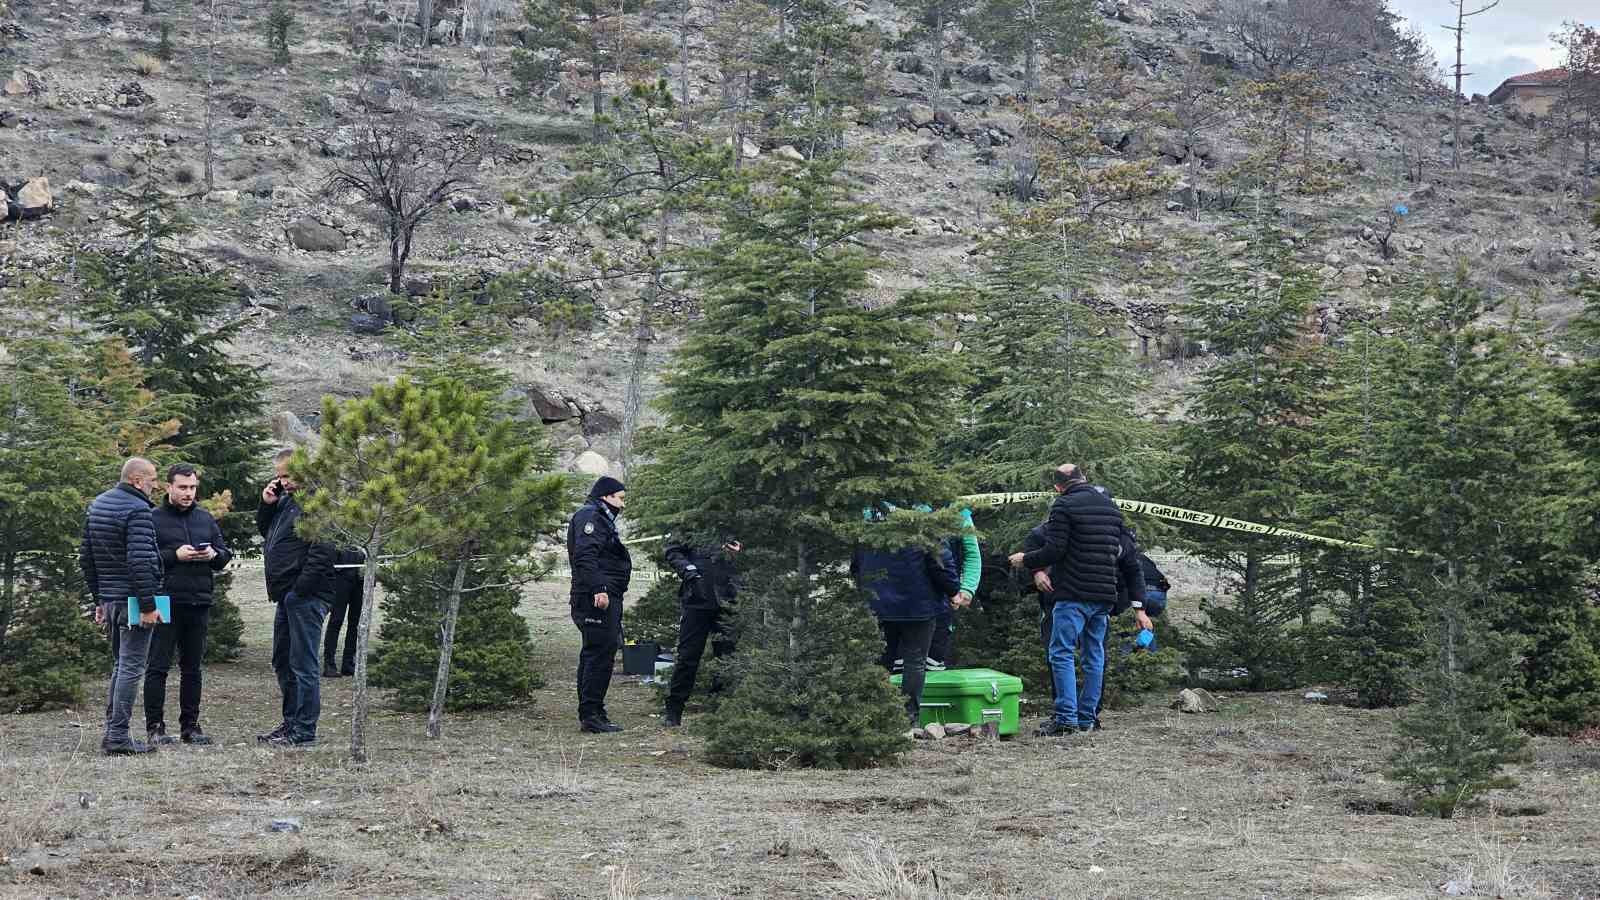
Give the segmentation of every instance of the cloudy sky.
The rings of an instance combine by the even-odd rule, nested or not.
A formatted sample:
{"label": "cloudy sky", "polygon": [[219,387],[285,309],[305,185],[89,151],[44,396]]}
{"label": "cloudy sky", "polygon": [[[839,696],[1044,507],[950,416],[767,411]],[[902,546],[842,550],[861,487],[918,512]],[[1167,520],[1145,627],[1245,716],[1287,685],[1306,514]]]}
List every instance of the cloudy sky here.
{"label": "cloudy sky", "polygon": [[[1560,28],[1564,20],[1579,20],[1600,26],[1600,4],[1593,0],[1502,0],[1499,6],[1468,20],[1464,46],[1464,64],[1470,75],[1464,80],[1464,92],[1488,94],[1507,77],[1559,65],[1560,54],[1553,47],[1549,35]],[[1442,66],[1454,62],[1454,34],[1440,27],[1447,23],[1454,24],[1454,5],[1448,0],[1391,0],[1390,8],[1405,17],[1428,37]],[[1484,5],[1485,0],[1467,0],[1469,11]]]}

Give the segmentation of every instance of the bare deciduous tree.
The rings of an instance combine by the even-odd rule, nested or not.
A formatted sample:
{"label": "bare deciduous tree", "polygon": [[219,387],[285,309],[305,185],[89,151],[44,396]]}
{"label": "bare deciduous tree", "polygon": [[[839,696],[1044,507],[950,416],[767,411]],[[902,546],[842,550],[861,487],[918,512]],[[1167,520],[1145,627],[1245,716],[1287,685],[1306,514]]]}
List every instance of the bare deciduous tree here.
{"label": "bare deciduous tree", "polygon": [[1452,135],[1451,160],[1452,170],[1459,171],[1460,165],[1460,130],[1461,112],[1464,104],[1463,79],[1469,73],[1465,71],[1463,61],[1463,43],[1466,30],[1466,19],[1485,13],[1499,5],[1500,0],[1493,0],[1469,12],[1467,0],[1450,0],[1457,11],[1456,24],[1443,26],[1447,30],[1455,33],[1455,62],[1451,69],[1454,80],[1454,104],[1452,116]]}
{"label": "bare deciduous tree", "polygon": [[449,200],[450,193],[468,184],[480,161],[491,152],[492,138],[472,132],[447,131],[431,126],[413,101],[401,101],[393,113],[384,113],[365,105],[357,127],[356,142],[348,157],[337,160],[322,186],[323,193],[334,197],[351,192],[380,213],[390,247],[389,286],[392,293],[403,293],[403,273],[412,251],[414,232]]}
{"label": "bare deciduous tree", "polygon": [[207,194],[214,189],[214,104],[216,61],[216,54],[220,33],[221,0],[206,0],[207,30],[203,101],[203,181]]}
{"label": "bare deciduous tree", "polygon": [[1570,178],[1571,167],[1570,162],[1571,143],[1575,140],[1582,149],[1581,176],[1584,185],[1588,186],[1593,166],[1593,149],[1596,133],[1600,126],[1600,29],[1579,22],[1569,21],[1551,37],[1563,53],[1562,68],[1565,72],[1556,109],[1562,120],[1562,166],[1564,178]]}
{"label": "bare deciduous tree", "polygon": [[1371,24],[1386,14],[1382,0],[1224,0],[1220,20],[1225,30],[1237,40],[1246,52],[1253,69],[1270,78],[1291,72],[1316,69],[1347,58],[1363,44],[1370,41]]}

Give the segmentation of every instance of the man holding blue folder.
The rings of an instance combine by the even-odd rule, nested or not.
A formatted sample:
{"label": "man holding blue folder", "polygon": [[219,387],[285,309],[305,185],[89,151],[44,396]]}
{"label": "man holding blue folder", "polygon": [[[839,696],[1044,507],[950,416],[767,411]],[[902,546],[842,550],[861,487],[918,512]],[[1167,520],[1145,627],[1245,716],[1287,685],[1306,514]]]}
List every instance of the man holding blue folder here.
{"label": "man holding blue folder", "polygon": [[[143,678],[155,625],[160,621],[156,599],[163,577],[150,496],[156,486],[157,472],[151,461],[134,456],[124,463],[118,485],[96,497],[89,506],[80,549],[80,565],[96,607],[96,623],[110,622],[117,657],[111,680],[102,750],[109,755],[149,753],[156,748],[131,738],[128,730],[134,699]],[[130,617],[130,606],[138,610],[137,620]]]}

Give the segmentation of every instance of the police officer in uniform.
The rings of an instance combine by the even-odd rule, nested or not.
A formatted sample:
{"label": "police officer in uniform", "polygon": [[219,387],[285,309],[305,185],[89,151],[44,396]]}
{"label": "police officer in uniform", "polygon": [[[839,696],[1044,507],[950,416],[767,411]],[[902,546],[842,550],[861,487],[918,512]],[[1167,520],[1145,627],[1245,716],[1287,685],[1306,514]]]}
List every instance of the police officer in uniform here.
{"label": "police officer in uniform", "polygon": [[697,546],[689,542],[676,542],[665,549],[666,559],[680,579],[679,600],[681,611],[679,636],[663,722],[666,727],[680,727],[684,707],[691,693],[708,638],[712,641],[713,657],[721,657],[733,653],[732,617],[739,587],[735,559],[743,545],[733,537],[725,537],[720,545]]}
{"label": "police officer in uniform", "polygon": [[576,680],[580,729],[588,733],[622,732],[623,727],[610,722],[604,704],[615,664],[616,654],[622,644],[622,618],[623,596],[629,585],[632,559],[620,538],[616,521],[625,506],[625,484],[607,475],[596,480],[583,506],[573,515],[569,527],[567,545],[572,584],[570,598],[572,618],[582,637]]}

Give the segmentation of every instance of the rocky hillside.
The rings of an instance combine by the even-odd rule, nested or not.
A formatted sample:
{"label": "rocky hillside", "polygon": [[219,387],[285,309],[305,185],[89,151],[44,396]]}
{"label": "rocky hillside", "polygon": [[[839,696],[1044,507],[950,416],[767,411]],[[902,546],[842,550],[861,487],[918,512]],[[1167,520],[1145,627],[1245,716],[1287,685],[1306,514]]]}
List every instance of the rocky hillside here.
{"label": "rocky hillside", "polygon": [[[598,237],[520,213],[503,199],[512,192],[551,189],[570,176],[562,160],[588,134],[577,97],[520,98],[509,76],[513,18],[501,22],[501,40],[479,50],[450,42],[422,54],[385,48],[388,80],[373,81],[347,43],[345,4],[291,3],[300,23],[290,66],[274,65],[261,29],[266,3],[246,4],[220,32],[216,78],[218,137],[216,190],[199,191],[206,25],[201,3],[165,0],[115,8],[74,0],[14,0],[0,57],[0,176],[10,192],[10,222],[0,233],[0,292],[6,271],[58,265],[70,300],[72,254],[111,239],[110,219],[125,201],[118,191],[148,165],[194,217],[189,248],[227,270],[240,285],[237,315],[249,320],[239,354],[269,367],[276,408],[307,421],[322,394],[351,395],[398,370],[398,351],[361,313],[368,297],[383,292],[387,246],[370,212],[331,203],[316,192],[331,157],[343,152],[356,103],[386,103],[390,92],[411,91],[447,127],[489,126],[501,148],[419,237],[407,290],[425,291],[434,275],[507,272],[554,259],[582,265]],[[1581,271],[1600,269],[1583,217],[1584,199],[1567,190],[1547,133],[1481,102],[1468,108],[1461,172],[1448,171],[1450,96],[1383,52],[1325,73],[1328,113],[1313,138],[1338,158],[1345,176],[1337,190],[1290,201],[1283,213],[1299,237],[1298,253],[1321,270],[1329,289],[1321,325],[1334,330],[1343,303],[1381,300],[1397,273],[1448,268],[1456,257],[1470,257],[1490,282],[1541,300],[1540,314],[1557,327],[1575,308],[1569,289]],[[1010,61],[984,58],[969,46],[956,51],[945,107],[936,116],[928,102],[933,83],[925,52],[909,46],[888,54],[879,114],[848,135],[869,195],[911,222],[884,240],[883,292],[977,271],[976,242],[998,226],[1003,149],[1021,130],[1013,105],[1023,73]],[[1138,116],[1197,63],[1242,81],[1243,54],[1221,30],[1211,1],[1123,2],[1101,4],[1131,86],[1128,116],[1107,121],[1100,135],[1108,158],[1137,158],[1205,184],[1180,183],[1139,227],[1162,236],[1161,261],[1147,281],[1108,281],[1098,301],[1127,310],[1132,346],[1157,348],[1185,271],[1215,251],[1228,214],[1206,202],[1207,185],[1250,147],[1239,123],[1225,120],[1188,142],[1156,115]],[[614,453],[632,331],[620,297],[602,292],[591,328],[522,322],[502,358],[510,388],[527,394],[529,413],[552,423],[565,464],[598,470]],[[719,79],[703,38],[690,41],[690,92],[711,98]],[[856,0],[853,15],[898,35],[904,18],[884,0]],[[1382,214],[1400,201],[1409,212],[1386,255],[1379,245]],[[175,56],[163,66],[135,56],[154,53],[162,23],[168,23]],[[371,2],[361,14],[392,37],[408,32]],[[665,34],[676,30],[670,12],[646,20]],[[751,146],[746,153],[774,154],[778,146]],[[671,350],[671,324],[657,349]]]}

